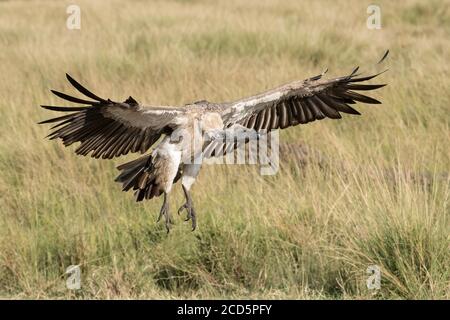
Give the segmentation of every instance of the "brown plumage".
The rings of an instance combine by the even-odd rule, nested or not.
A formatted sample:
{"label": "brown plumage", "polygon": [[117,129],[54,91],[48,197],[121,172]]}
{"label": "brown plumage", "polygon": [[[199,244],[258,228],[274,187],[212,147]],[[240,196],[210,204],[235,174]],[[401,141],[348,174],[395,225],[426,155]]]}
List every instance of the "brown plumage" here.
{"label": "brown plumage", "polygon": [[[360,114],[354,107],[355,103],[379,104],[379,101],[366,95],[366,92],[383,87],[385,84],[370,84],[364,83],[376,77],[381,73],[368,76],[357,75],[357,67],[350,75],[325,80],[322,74],[305,80],[292,82],[260,94],[232,102],[220,103],[211,103],[204,100],[178,107],[160,106],[144,107],[131,97],[122,102],[117,102],[97,96],[67,74],[67,79],[78,91],[89,99],[82,99],[52,90],[55,95],[67,101],[82,105],[78,107],[54,106],[42,105],[43,108],[68,114],[40,122],[40,124],[50,123],[54,124],[48,137],[52,139],[61,139],[66,147],[79,141],[76,153],[84,156],[89,155],[95,158],[110,159],[130,153],[145,153],[159,140],[161,140],[151,153],[118,167],[121,172],[116,181],[123,183],[123,191],[134,190],[137,202],[164,194],[164,202],[159,219],[164,215],[168,231],[171,220],[169,212],[168,196],[174,183],[181,179],[187,202],[178,210],[186,209],[188,214],[187,219],[191,219],[193,230],[196,226],[196,217],[189,191],[202,165],[188,160],[204,156],[215,156],[215,150],[230,152],[238,143],[231,144],[225,151],[225,143],[216,137],[222,137],[227,133],[239,130],[255,130],[259,132],[268,132],[327,118],[340,119],[343,113],[354,115]],[[190,139],[180,138],[180,132],[187,133],[189,137],[212,135],[214,141],[204,140],[192,146]],[[192,151],[187,157],[185,152],[188,149]],[[386,53],[380,61],[386,58]]]}

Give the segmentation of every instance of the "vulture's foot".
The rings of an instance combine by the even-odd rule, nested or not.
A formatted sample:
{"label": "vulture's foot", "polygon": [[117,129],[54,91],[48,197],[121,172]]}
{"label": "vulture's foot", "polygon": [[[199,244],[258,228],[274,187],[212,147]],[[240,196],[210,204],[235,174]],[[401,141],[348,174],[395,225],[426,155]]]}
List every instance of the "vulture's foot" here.
{"label": "vulture's foot", "polygon": [[170,225],[174,223],[173,222],[170,216],[169,209],[169,204],[168,197],[166,193],[164,193],[164,201],[160,211],[159,218],[158,216],[157,222],[159,222],[164,215],[165,220],[165,224],[167,232],[168,234],[170,230]]}
{"label": "vulture's foot", "polygon": [[183,186],[183,190],[185,194],[186,200],[186,201],[178,210],[178,214],[180,214],[185,208],[187,212],[187,216],[185,220],[186,221],[187,221],[191,220],[192,224],[192,230],[193,232],[196,228],[196,215],[195,211],[193,207],[192,199],[187,189]]}
{"label": "vulture's foot", "polygon": [[185,221],[187,221],[191,220],[192,224],[192,230],[193,232],[196,228],[196,214],[191,201],[186,201],[186,203],[181,206],[178,210],[178,214],[179,214],[183,211],[182,210],[186,209],[187,213],[187,217],[186,217]]}

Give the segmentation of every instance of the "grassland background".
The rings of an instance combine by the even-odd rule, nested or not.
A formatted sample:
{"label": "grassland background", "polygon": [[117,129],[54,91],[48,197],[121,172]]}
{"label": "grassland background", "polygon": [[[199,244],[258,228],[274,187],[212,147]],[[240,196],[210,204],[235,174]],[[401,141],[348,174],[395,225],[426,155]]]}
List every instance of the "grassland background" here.
{"label": "grassland background", "polygon": [[[382,30],[367,30],[366,23],[368,1],[196,1],[75,1],[81,7],[82,23],[79,32],[66,29],[66,1],[0,1],[0,296],[6,298],[408,298],[450,299],[449,280],[449,181],[444,174],[450,170],[450,42],[450,1],[378,1],[382,11]],[[357,64],[369,69],[386,49],[390,48],[389,71],[378,80],[390,84],[375,94],[384,104],[376,106],[360,106],[362,117],[345,117],[340,121],[325,120],[283,131],[281,143],[303,143],[328,158],[325,169],[314,156],[303,166],[294,153],[284,153],[279,174],[264,178],[254,166],[205,166],[192,190],[200,224],[194,233],[180,217],[169,236],[162,225],[155,222],[161,199],[136,205],[131,194],[124,194],[113,180],[117,173],[115,166],[135,156],[106,161],[78,157],[59,143],[43,140],[48,128],[35,123],[52,115],[38,105],[59,102],[48,89],[69,89],[64,77],[66,71],[85,82],[96,94],[119,100],[131,95],[144,104],[182,104],[204,98],[213,101],[226,101],[249,95],[289,81],[315,75],[328,66],[330,75],[346,74]],[[71,264],[82,265],[82,289],[77,292],[66,290],[63,272]],[[376,263],[382,271],[381,289],[375,293],[366,289],[366,268]],[[171,202],[172,214],[184,201],[178,185]],[[410,176],[427,175],[426,184]]]}

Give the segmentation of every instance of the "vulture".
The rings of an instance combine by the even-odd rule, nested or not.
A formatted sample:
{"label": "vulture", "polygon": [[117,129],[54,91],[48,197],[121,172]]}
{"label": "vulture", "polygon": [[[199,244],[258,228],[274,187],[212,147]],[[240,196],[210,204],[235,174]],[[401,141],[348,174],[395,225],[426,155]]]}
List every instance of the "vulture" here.
{"label": "vulture", "polygon": [[[342,114],[361,115],[352,105],[358,102],[369,104],[380,104],[381,102],[362,93],[382,87],[386,84],[371,84],[365,83],[384,72],[367,75],[358,74],[358,66],[350,74],[339,77],[324,79],[325,71],[319,75],[302,80],[294,81],[265,92],[231,102],[214,103],[203,100],[181,106],[146,106],[139,103],[131,96],[122,102],[118,102],[102,98],[88,90],[67,73],[66,78],[74,88],[85,97],[81,98],[51,90],[56,96],[78,106],[63,106],[41,105],[42,108],[62,113],[64,115],[39,122],[39,124],[53,124],[48,139],[61,139],[65,147],[79,142],[75,154],[105,159],[110,159],[131,153],[140,153],[145,155],[117,167],[120,173],[115,180],[123,185],[123,191],[134,190],[135,200],[140,201],[163,195],[163,203],[157,221],[164,217],[166,229],[168,233],[173,222],[169,210],[169,196],[173,185],[180,179],[186,202],[178,209],[178,214],[184,210],[187,212],[186,221],[191,220],[192,230],[196,229],[197,221],[190,190],[201,168],[201,161],[191,161],[207,157],[217,156],[211,146],[225,143],[224,139],[232,139],[235,147],[237,141],[249,142],[273,131],[328,118],[333,119],[342,119]],[[199,143],[192,143],[192,136],[200,137]],[[385,59],[389,51],[387,51],[378,63]]]}

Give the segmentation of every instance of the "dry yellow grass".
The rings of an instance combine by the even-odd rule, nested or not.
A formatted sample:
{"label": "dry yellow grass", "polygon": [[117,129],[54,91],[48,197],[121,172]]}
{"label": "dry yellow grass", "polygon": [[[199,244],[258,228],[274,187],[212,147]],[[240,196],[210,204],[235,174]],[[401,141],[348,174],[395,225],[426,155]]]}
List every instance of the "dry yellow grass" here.
{"label": "dry yellow grass", "polygon": [[[450,40],[449,1],[380,1],[383,27],[380,31],[366,29],[366,1],[224,1],[79,1],[83,21],[79,32],[66,29],[66,1],[0,1],[0,296],[8,298],[321,298],[449,298],[449,228],[450,114]],[[356,65],[370,67],[388,47],[391,51],[388,73],[380,77],[390,85],[375,94],[384,105],[358,107],[364,115],[336,121],[326,120],[289,129],[281,134],[281,142],[292,143],[302,141],[328,158],[325,167],[313,158],[303,167],[295,155],[285,154],[279,174],[263,178],[255,167],[231,166],[205,166],[193,191],[199,218],[199,230],[189,233],[189,225],[180,219],[168,237],[163,226],[154,223],[160,204],[159,200],[136,205],[131,194],[124,194],[113,180],[117,172],[114,167],[135,156],[106,162],[78,157],[59,143],[43,140],[48,129],[35,124],[51,115],[37,106],[57,102],[47,89],[68,89],[63,73],[69,72],[98,94],[117,100],[132,96],[148,104],[181,104],[203,98],[213,101],[233,100],[293,80],[315,75],[328,65],[330,76],[346,74]],[[69,264],[82,265],[82,290],[75,292],[67,290],[62,275]],[[382,271],[381,289],[375,293],[366,289],[366,267],[376,263]],[[183,202],[179,189],[172,201],[172,209]]]}

